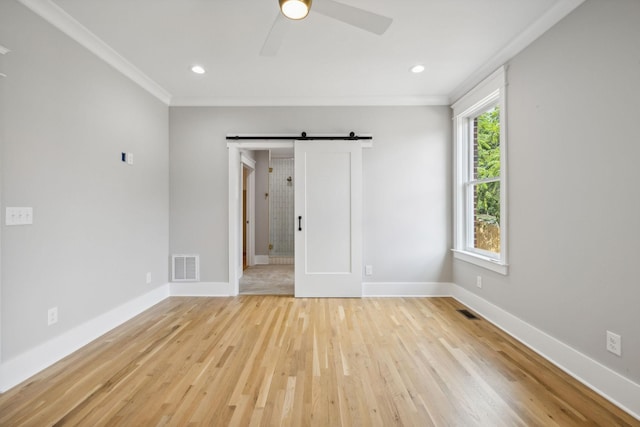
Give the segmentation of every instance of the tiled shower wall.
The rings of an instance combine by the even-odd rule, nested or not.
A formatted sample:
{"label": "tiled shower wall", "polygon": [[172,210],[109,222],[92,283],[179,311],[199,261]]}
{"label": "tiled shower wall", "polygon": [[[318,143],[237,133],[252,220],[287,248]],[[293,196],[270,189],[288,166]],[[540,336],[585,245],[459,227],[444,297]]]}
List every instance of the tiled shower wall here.
{"label": "tiled shower wall", "polygon": [[272,247],[269,253],[270,264],[293,264],[294,248],[294,159],[272,159],[271,162],[272,171],[269,176],[269,223],[270,243]]}

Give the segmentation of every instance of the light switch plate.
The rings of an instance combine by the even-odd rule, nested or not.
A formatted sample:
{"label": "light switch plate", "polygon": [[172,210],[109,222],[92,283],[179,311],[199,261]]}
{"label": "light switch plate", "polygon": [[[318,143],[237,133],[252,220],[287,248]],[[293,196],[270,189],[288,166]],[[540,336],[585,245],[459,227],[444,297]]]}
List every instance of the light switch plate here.
{"label": "light switch plate", "polygon": [[33,224],[33,207],[6,207],[5,224],[8,225],[26,225]]}

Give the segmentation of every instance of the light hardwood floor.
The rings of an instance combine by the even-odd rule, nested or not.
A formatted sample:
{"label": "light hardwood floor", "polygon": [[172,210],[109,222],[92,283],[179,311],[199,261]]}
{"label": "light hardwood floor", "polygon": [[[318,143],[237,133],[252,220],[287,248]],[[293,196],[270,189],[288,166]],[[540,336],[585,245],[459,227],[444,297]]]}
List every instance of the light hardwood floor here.
{"label": "light hardwood floor", "polygon": [[234,298],[170,298],[149,310],[0,397],[0,426],[82,425],[179,426],[191,425],[392,426],[507,426],[640,425],[638,421],[629,416],[519,344],[484,320],[469,320],[455,310],[465,308],[451,298],[339,299],[298,299],[274,296],[242,296]]}

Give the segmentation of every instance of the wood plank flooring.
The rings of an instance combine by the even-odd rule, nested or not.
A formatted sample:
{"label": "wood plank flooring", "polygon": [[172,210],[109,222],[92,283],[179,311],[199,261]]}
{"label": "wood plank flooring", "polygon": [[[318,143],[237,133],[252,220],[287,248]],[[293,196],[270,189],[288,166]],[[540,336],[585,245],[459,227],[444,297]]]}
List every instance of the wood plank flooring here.
{"label": "wood plank flooring", "polygon": [[243,296],[232,298],[170,298],[116,329],[19,386],[0,396],[0,426],[45,426],[49,425],[114,426],[257,426],[262,425],[321,426],[639,426],[639,421],[624,413],[482,319],[470,320],[455,310],[465,308],[451,298],[337,299],[298,299],[274,296]]}

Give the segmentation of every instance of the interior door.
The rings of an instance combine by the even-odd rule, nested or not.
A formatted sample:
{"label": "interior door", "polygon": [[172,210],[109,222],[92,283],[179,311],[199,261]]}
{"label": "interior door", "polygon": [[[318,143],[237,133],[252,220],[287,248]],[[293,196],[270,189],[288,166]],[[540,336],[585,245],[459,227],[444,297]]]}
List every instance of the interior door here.
{"label": "interior door", "polygon": [[358,141],[296,141],[295,148],[295,297],[362,297],[362,147]]}

